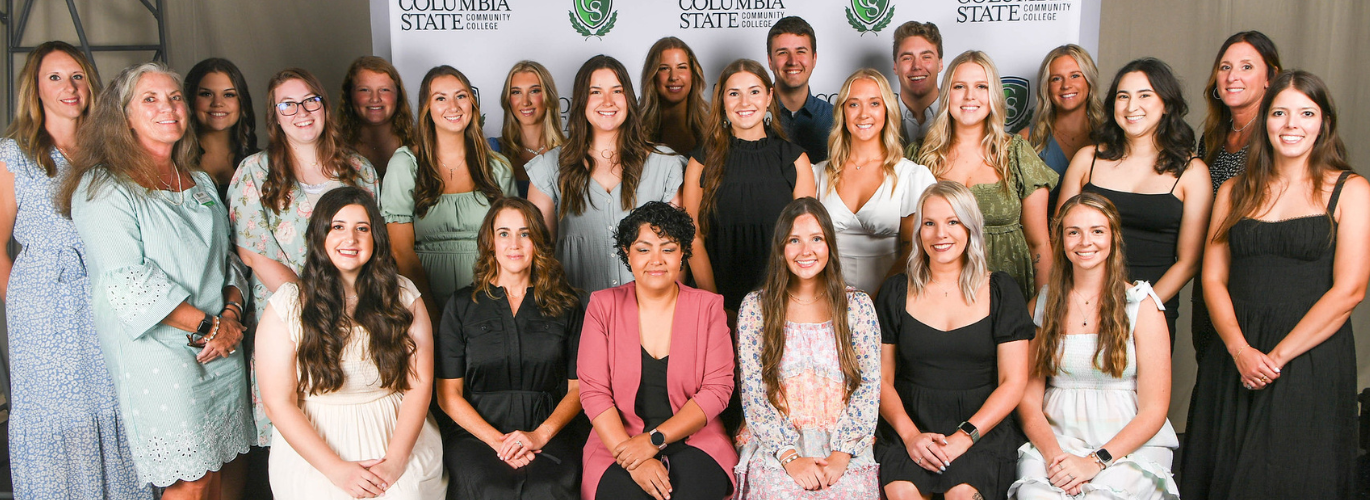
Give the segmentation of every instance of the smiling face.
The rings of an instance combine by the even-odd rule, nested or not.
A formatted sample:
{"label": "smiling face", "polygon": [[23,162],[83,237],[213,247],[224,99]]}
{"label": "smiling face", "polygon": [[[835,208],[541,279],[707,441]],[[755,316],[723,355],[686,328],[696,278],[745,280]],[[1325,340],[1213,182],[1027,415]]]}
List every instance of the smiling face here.
{"label": "smiling face", "polygon": [[1267,118],[1267,131],[1271,143],[1277,156],[1291,159],[1306,158],[1311,152],[1322,130],[1323,112],[1313,100],[1301,92],[1293,88],[1286,88],[1276,95],[1272,101]]}
{"label": "smiling face", "polygon": [[797,89],[807,85],[812,73],[816,60],[816,55],[812,47],[812,42],[807,35],[780,34],[771,39],[771,47],[768,56],[768,64],[776,79],[776,85],[784,89]]}
{"label": "smiling face", "polygon": [[449,75],[435,77],[430,83],[429,90],[428,103],[432,121],[439,132],[444,132],[461,135],[472,120],[472,97],[470,91],[457,77]]}
{"label": "smiling face", "polygon": [[198,84],[194,101],[194,108],[197,121],[205,131],[222,131],[227,130],[236,125],[241,116],[240,104],[238,98],[238,92],[229,76],[222,72],[212,72],[204,75]]}
{"label": "smiling face", "polygon": [[361,269],[371,258],[374,248],[374,242],[370,219],[365,208],[358,204],[351,204],[343,207],[333,216],[328,234],[325,238],[324,245],[331,261],[341,274],[353,281]]}
{"label": "smiling face", "polygon": [[627,102],[622,84],[613,69],[603,68],[594,71],[590,77],[589,92],[586,105],[586,116],[593,129],[605,132],[615,131],[623,124],[627,117]]}
{"label": "smiling face", "polygon": [[38,72],[37,92],[45,116],[77,119],[84,113],[90,103],[90,85],[85,71],[75,59],[67,53],[57,50],[43,57]]}
{"label": "smiling face", "polygon": [[1107,216],[1093,207],[1082,205],[1076,205],[1062,218],[1062,246],[1067,258],[1078,271],[1094,269],[1106,263],[1111,250],[1113,234]]}
{"label": "smiling face", "polygon": [[1259,105],[1269,84],[1267,76],[1268,68],[1260,54],[1252,45],[1246,42],[1233,43],[1224,53],[1215,74],[1218,93],[1224,104],[1231,108],[1240,108]]}
{"label": "smiling face", "polygon": [[273,91],[274,100],[273,106],[285,102],[301,103],[295,106],[296,113],[288,116],[277,106],[272,110],[276,114],[281,128],[289,143],[299,146],[313,144],[323,132],[325,123],[327,110],[321,106],[313,111],[309,111],[304,103],[308,99],[321,97],[310,89],[303,80],[296,78],[282,81]]}
{"label": "smiling face", "polygon": [[352,92],[352,100],[355,113],[367,124],[376,125],[389,123],[397,109],[396,99],[398,93],[394,81],[385,73],[362,69],[356,75]]}
{"label": "smiling face", "polygon": [[1087,103],[1091,90],[1084,75],[1074,57],[1066,55],[1058,57],[1050,63],[1047,83],[1052,103],[1055,107],[1058,113],[1067,113],[1079,109]]}
{"label": "smiling face", "polygon": [[656,91],[664,103],[671,105],[677,104],[686,100],[691,90],[692,82],[691,66],[687,53],[682,49],[673,48],[662,51],[654,82]]}
{"label": "smiling face", "polygon": [[130,127],[140,142],[150,149],[155,150],[168,148],[180,140],[187,130],[187,110],[180,87],[172,77],[164,73],[149,72],[142,75],[134,88],[133,96],[126,110]]}
{"label": "smiling face", "polygon": [[980,124],[989,116],[991,103],[990,92],[991,87],[985,69],[977,63],[971,62],[965,62],[954,68],[948,91],[949,97],[948,101],[950,117],[957,122],[967,126]]}
{"label": "smiling face", "polygon": [[829,248],[821,225],[814,215],[806,213],[799,216],[794,220],[784,248],[785,261],[790,272],[800,281],[806,281],[814,279],[824,270],[829,258]]}
{"label": "smiling face", "polygon": [[638,236],[626,250],[630,268],[638,285],[653,290],[660,290],[673,285],[680,275],[682,267],[682,253],[681,246],[677,241],[668,239],[656,233],[649,224],[644,223],[639,226]]}
{"label": "smiling face", "polygon": [[531,272],[532,261],[536,255],[536,251],[529,226],[522,213],[514,208],[504,208],[495,218],[493,222],[493,250],[502,275],[519,275]]}
{"label": "smiling face", "polygon": [[1154,133],[1165,113],[1165,105],[1158,93],[1154,91],[1150,81],[1146,74],[1139,70],[1125,74],[1119,81],[1114,104],[1114,118],[1128,137],[1141,137]]}
{"label": "smiling face", "polygon": [[521,125],[530,126],[539,124],[545,119],[546,111],[545,95],[537,73],[525,71],[514,74],[510,80],[509,101],[514,112],[514,117]]}
{"label": "smiling face", "polygon": [[727,119],[731,122],[734,135],[744,135],[739,132],[756,130],[757,126],[762,126],[764,118],[771,100],[772,93],[758,76],[746,71],[741,71],[729,77],[724,83],[724,108]]}
{"label": "smiling face", "polygon": [[962,261],[969,239],[969,233],[949,202],[940,196],[930,196],[925,200],[919,229],[922,249],[929,256],[930,263],[945,264],[954,264]]}
{"label": "smiling face", "polygon": [[895,69],[900,85],[900,92],[909,94],[916,98],[921,98],[937,92],[937,81],[939,73],[943,70],[943,63],[942,58],[938,56],[937,47],[921,36],[911,36],[901,42],[896,61]]}
{"label": "smiling face", "polygon": [[873,80],[866,77],[853,81],[846,100],[842,105],[847,132],[855,139],[863,141],[878,139],[883,130],[886,118],[886,106],[879,85]]}

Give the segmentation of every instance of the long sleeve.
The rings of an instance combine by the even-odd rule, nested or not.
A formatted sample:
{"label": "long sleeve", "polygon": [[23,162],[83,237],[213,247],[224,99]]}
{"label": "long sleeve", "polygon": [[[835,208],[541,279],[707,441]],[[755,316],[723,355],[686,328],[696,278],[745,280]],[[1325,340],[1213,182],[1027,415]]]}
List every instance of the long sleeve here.
{"label": "long sleeve", "polygon": [[704,412],[708,420],[714,420],[729,404],[735,385],[735,359],[730,330],[727,325],[726,317],[721,296],[714,294],[705,294],[703,306],[704,322],[701,334],[706,335],[705,351],[702,355],[704,359],[704,367],[700,389],[692,398]]}
{"label": "long sleeve", "polygon": [[868,295],[859,291],[848,291],[849,325],[852,331],[852,339],[861,373],[861,383],[853,393],[847,406],[839,420],[835,431],[830,440],[830,449],[854,455],[873,443],[873,438],[879,416],[879,398],[881,378],[880,349],[880,331],[873,305]]}
{"label": "long sleeve", "polygon": [[579,341],[577,371],[580,383],[580,397],[586,416],[593,420],[605,411],[615,407],[612,390],[608,359],[610,348],[610,341],[608,323],[614,297],[610,291],[598,292],[592,295],[586,312]]}
{"label": "long sleeve", "polygon": [[146,258],[143,238],[133,199],[126,186],[106,177],[95,192],[90,192],[93,176],[105,174],[92,173],[83,178],[72,199],[72,217],[74,225],[84,244],[91,278],[91,292],[94,300],[106,302],[117,320],[123,334],[136,339],[147,333],[190,296],[190,291],[173,281],[157,263]]}
{"label": "long sleeve", "polygon": [[771,404],[767,397],[761,371],[761,344],[763,327],[760,303],[760,292],[751,292],[743,299],[738,315],[738,361],[741,378],[741,401],[748,430],[759,440],[762,452],[772,454],[786,448],[798,448],[799,434],[787,417]]}

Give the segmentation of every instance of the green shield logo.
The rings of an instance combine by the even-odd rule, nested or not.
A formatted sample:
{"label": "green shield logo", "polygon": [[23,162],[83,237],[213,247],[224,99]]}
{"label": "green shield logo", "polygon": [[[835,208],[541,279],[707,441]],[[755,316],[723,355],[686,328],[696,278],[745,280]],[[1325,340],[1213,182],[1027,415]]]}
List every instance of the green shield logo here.
{"label": "green shield logo", "polygon": [[889,4],[890,0],[850,0],[850,6],[845,9],[849,25],[863,35],[868,32],[877,33],[887,26],[892,21],[894,8]]}
{"label": "green shield logo", "polygon": [[588,38],[592,36],[601,37],[612,29],[616,23],[617,13],[612,6],[612,0],[572,0],[573,8],[569,13],[571,23],[578,33]]}
{"label": "green shield logo", "polygon": [[1031,99],[1029,82],[1024,78],[1013,76],[1003,76],[1001,80],[1006,100],[1006,127],[1010,133],[1015,133],[1028,124],[1031,114],[1029,107]]}

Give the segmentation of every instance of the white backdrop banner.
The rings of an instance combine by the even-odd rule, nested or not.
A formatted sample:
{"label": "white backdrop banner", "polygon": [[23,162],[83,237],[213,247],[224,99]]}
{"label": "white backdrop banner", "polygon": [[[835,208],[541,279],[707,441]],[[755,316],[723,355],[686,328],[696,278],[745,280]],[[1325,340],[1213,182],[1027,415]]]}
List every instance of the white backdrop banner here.
{"label": "white backdrop banner", "polygon": [[813,94],[832,101],[846,77],[863,66],[878,69],[893,81],[893,31],[908,20],[936,23],[943,35],[946,63],[965,49],[985,50],[995,61],[1005,82],[1011,128],[1025,125],[1040,61],[1050,49],[1065,43],[1079,43],[1094,54],[1097,50],[1100,0],[468,0],[372,0],[373,50],[397,66],[413,101],[424,73],[436,65],[448,64],[464,72],[477,88],[487,135],[497,134],[503,118],[498,99],[509,67],[523,58],[543,63],[553,75],[566,113],[575,73],[585,60],[600,53],[615,57],[628,68],[636,91],[647,50],[660,37],[675,36],[689,44],[701,61],[707,81],[706,98],[722,67],[739,58],[752,58],[766,65],[766,33],[775,22],[786,16],[801,16],[813,26],[817,40],[815,69],[810,83]]}

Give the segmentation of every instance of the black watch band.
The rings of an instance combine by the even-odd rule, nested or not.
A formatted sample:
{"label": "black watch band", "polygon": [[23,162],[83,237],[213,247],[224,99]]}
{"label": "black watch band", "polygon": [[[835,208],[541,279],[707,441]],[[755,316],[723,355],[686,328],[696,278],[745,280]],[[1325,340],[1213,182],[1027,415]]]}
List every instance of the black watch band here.
{"label": "black watch band", "polygon": [[958,425],[958,430],[966,433],[972,440],[972,444],[977,443],[981,437],[980,433],[974,425],[968,421],[965,421]]}
{"label": "black watch band", "polygon": [[211,332],[214,323],[212,315],[206,313],[196,329],[196,333],[202,336],[207,335]]}

